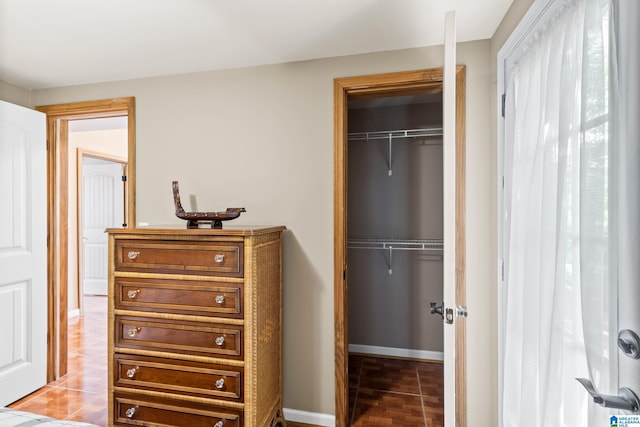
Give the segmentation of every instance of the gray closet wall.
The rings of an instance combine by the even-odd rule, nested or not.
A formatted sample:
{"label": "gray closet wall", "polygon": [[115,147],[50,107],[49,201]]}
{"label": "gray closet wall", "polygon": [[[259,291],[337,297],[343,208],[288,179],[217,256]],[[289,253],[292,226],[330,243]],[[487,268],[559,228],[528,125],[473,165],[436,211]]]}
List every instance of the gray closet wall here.
{"label": "gray closet wall", "polygon": [[[443,239],[442,165],[442,137],[392,139],[391,162],[389,166],[389,140],[348,141],[348,236],[351,243],[357,239]],[[367,249],[350,247],[348,252],[349,316],[349,343],[353,344],[439,352],[443,352],[442,319],[429,313],[429,302],[442,302],[442,251],[419,251],[393,250],[391,254],[385,249]],[[392,102],[377,100],[349,102],[348,133],[442,127],[442,110],[441,97],[428,103],[396,103],[409,97],[398,97]]]}

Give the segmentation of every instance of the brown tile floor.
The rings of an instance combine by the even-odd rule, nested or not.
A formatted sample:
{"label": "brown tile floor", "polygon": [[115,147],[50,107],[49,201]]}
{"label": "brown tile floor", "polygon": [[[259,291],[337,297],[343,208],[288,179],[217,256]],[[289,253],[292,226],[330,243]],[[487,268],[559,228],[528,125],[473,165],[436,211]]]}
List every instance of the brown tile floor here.
{"label": "brown tile floor", "polygon": [[103,426],[107,426],[107,330],[106,319],[107,305],[106,297],[84,297],[85,314],[69,320],[68,373],[56,381],[47,385],[30,395],[14,403],[9,407],[55,418],[87,422]]}
{"label": "brown tile floor", "polygon": [[352,427],[389,426],[411,427],[415,426],[442,427],[444,423],[443,413],[444,409],[443,364],[411,360],[394,359],[367,355],[349,354],[349,395],[351,422]]}

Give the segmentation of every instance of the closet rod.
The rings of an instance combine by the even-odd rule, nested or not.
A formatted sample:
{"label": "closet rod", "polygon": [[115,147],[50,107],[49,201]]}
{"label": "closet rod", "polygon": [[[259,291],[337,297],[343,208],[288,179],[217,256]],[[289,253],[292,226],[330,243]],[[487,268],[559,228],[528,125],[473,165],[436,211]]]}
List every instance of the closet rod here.
{"label": "closet rod", "polygon": [[[435,128],[408,129],[406,130],[395,130],[367,132],[348,133],[348,141],[367,141],[384,139],[388,141],[388,175],[392,177],[392,159],[393,151],[392,147],[394,139],[407,138],[411,138],[415,139],[420,138],[429,138],[438,136],[442,136],[443,132],[442,128]],[[425,145],[439,145],[443,142],[440,140],[436,140],[432,141],[420,141]]]}
{"label": "closet rod", "polygon": [[348,141],[364,141],[382,139],[410,138],[429,137],[442,136],[443,132],[442,127],[434,127],[432,128],[422,128],[418,129],[396,130],[380,131],[368,132],[360,132],[348,133]]}
{"label": "closet rod", "polygon": [[415,239],[411,240],[399,239],[357,239],[348,239],[348,248],[353,249],[384,250],[388,250],[388,275],[393,274],[393,250],[424,251],[434,251],[441,252],[443,248],[443,239]]}
{"label": "closet rod", "polygon": [[402,239],[374,239],[354,238],[352,239],[348,239],[348,248],[357,249],[382,249],[405,250],[439,251],[443,250],[443,239],[414,239],[410,240]]}

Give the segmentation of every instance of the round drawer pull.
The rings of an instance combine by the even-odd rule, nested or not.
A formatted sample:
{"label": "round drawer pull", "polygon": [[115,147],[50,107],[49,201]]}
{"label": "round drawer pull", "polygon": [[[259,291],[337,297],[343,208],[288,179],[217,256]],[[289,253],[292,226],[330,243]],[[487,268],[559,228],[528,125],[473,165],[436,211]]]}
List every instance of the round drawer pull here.
{"label": "round drawer pull", "polygon": [[125,413],[126,417],[131,419],[134,418],[135,415],[137,411],[137,405],[136,407],[132,407],[128,409],[127,409]]}
{"label": "round drawer pull", "polygon": [[134,367],[136,368],[131,368],[126,371],[126,376],[132,380],[140,369],[139,366]]}
{"label": "round drawer pull", "polygon": [[220,390],[222,390],[224,387],[225,382],[224,378],[219,378],[215,383],[216,388]]}
{"label": "round drawer pull", "polygon": [[136,327],[136,328],[129,329],[127,333],[129,337],[135,337],[140,331],[141,333],[141,329],[140,327]]}
{"label": "round drawer pull", "polygon": [[128,290],[127,293],[128,298],[131,299],[135,299],[138,295],[140,292],[140,290]]}
{"label": "round drawer pull", "polygon": [[219,346],[223,346],[224,342],[225,342],[225,338],[222,336],[217,336],[215,340],[215,344]]}
{"label": "round drawer pull", "polygon": [[131,260],[135,260],[140,254],[140,252],[138,251],[129,251],[127,257]]}
{"label": "round drawer pull", "polygon": [[221,420],[217,422],[213,427],[223,427],[224,425],[223,421]]}
{"label": "round drawer pull", "polygon": [[225,300],[225,299],[224,295],[217,295],[215,298],[215,302],[219,304],[223,304]]}
{"label": "round drawer pull", "polygon": [[224,254],[216,254],[214,257],[215,262],[219,264],[222,264],[224,262],[224,258],[225,258]]}

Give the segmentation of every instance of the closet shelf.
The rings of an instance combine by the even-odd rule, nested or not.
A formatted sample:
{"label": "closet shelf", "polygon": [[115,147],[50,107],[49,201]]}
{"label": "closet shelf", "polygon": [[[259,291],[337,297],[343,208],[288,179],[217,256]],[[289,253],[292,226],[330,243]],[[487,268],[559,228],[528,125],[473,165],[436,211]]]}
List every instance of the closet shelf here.
{"label": "closet shelf", "polygon": [[443,239],[415,239],[411,240],[401,239],[380,239],[376,238],[372,239],[352,238],[354,239],[348,239],[348,248],[359,249],[376,249],[409,250],[438,251],[443,251]]}
{"label": "closet shelf", "polygon": [[[411,138],[415,139],[420,138],[429,138],[443,135],[443,129],[440,127],[433,127],[431,128],[412,129],[402,130],[395,130],[368,132],[364,132],[348,133],[348,141],[362,141],[381,140],[383,139],[388,141],[388,176],[392,176],[393,140],[401,138]],[[425,145],[439,145],[443,142],[440,140],[426,142]]]}
{"label": "closet shelf", "polygon": [[389,275],[393,274],[393,251],[397,250],[410,251],[428,251],[441,253],[443,249],[443,239],[417,239],[409,240],[403,239],[355,238],[347,240],[348,248],[351,249],[381,250],[388,250],[388,255],[387,266]]}
{"label": "closet shelf", "polygon": [[368,132],[360,132],[348,133],[348,141],[365,141],[382,139],[389,140],[389,139],[406,138],[434,137],[443,135],[443,129],[440,127],[434,127],[432,128],[422,128],[418,129],[396,130],[380,131]]}

